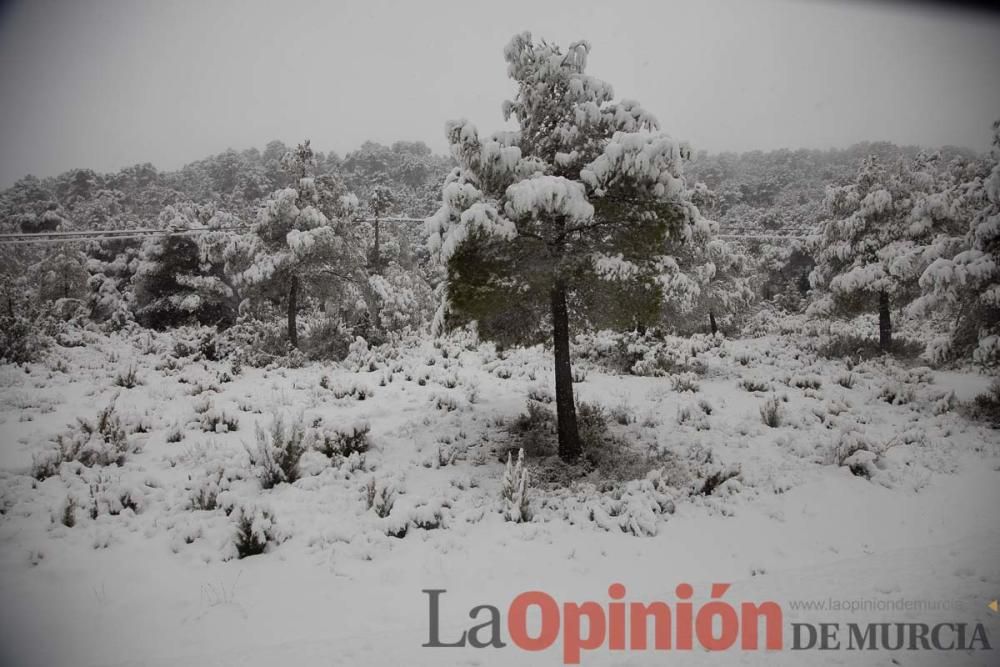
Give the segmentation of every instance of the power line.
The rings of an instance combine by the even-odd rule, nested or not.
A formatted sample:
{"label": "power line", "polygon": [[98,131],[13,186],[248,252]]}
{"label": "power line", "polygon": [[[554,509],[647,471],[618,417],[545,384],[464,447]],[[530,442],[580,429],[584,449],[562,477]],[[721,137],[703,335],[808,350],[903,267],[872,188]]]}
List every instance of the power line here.
{"label": "power line", "polygon": [[[217,227],[168,228],[148,228],[54,231],[30,233],[0,233],[0,246],[7,245],[52,244],[106,240],[131,240],[167,236],[186,236],[217,232],[246,232],[252,230],[253,225],[245,224]],[[720,230],[716,237],[726,239],[772,240],[805,240],[809,238],[809,229],[777,229],[762,233],[759,229],[728,227]],[[384,222],[423,223],[426,218],[398,217],[356,219],[355,222]]]}
{"label": "power line", "polygon": [[[220,227],[165,228],[141,228],[93,230],[59,231],[28,233],[0,233],[0,245],[17,245],[62,243],[97,240],[125,240],[164,236],[183,236],[214,232],[224,232],[228,231],[243,232],[252,230],[252,224]],[[423,223],[425,218],[396,217],[358,219],[354,222],[390,222]]]}

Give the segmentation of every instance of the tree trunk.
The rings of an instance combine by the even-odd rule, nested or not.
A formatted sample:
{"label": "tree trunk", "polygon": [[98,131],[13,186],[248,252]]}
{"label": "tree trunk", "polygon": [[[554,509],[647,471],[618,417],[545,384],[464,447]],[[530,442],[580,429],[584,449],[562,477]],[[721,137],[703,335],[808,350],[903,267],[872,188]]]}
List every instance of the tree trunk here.
{"label": "tree trunk", "polygon": [[299,286],[299,280],[297,276],[293,275],[289,287],[287,309],[287,319],[288,337],[290,345],[294,348],[298,347],[297,328],[297,301]]}
{"label": "tree trunk", "polygon": [[374,244],[372,258],[372,269],[375,274],[380,274],[381,270],[380,239],[380,222],[377,216],[374,223]]}
{"label": "tree trunk", "polygon": [[555,363],[556,403],[557,415],[558,449],[559,456],[563,461],[572,462],[578,458],[581,452],[581,446],[578,430],[573,392],[569,340],[569,327],[565,285],[558,280],[551,291],[551,301],[553,324],[553,336]]}
{"label": "tree trunk", "polygon": [[892,340],[892,332],[889,303],[889,295],[883,290],[879,295],[879,337],[880,347],[883,352],[890,351]]}
{"label": "tree trunk", "polygon": [[715,318],[714,311],[710,310],[709,313],[710,328],[712,335],[715,335],[718,331],[717,323]]}

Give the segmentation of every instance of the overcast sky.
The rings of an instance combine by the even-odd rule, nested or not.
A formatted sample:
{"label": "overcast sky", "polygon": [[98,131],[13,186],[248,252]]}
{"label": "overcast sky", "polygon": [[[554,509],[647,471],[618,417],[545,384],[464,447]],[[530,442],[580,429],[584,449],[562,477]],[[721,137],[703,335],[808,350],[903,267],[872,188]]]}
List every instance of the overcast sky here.
{"label": "overcast sky", "polygon": [[467,116],[485,133],[501,127],[500,103],[513,92],[501,53],[507,40],[521,29],[562,44],[583,38],[592,42],[589,72],[612,83],[618,96],[637,99],[657,116],[666,132],[708,151],[843,146],[865,139],[987,149],[992,119],[1000,115],[1000,22],[995,15],[859,2],[833,3],[816,0],[659,0],[644,2],[521,0],[257,2],[246,1],[38,0],[7,5],[0,14],[0,187],[29,172],[44,177],[83,165],[105,172],[146,160],[166,170],[228,148],[262,147],[271,138],[293,143],[309,136],[318,150],[350,151],[365,141],[421,140],[444,152],[444,120]]}

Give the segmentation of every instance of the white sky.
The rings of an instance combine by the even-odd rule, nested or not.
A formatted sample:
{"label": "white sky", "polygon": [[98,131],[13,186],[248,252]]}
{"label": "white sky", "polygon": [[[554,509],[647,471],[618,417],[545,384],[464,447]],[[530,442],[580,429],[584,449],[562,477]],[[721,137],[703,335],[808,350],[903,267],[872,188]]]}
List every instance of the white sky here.
{"label": "white sky", "polygon": [[564,45],[581,37],[593,43],[589,71],[614,85],[617,96],[637,99],[658,116],[665,131],[708,151],[845,146],[864,139],[987,149],[992,119],[1000,115],[1000,25],[997,15],[961,11],[938,13],[919,5],[779,0],[658,0],[647,2],[520,0],[381,0],[308,2],[229,0],[76,0],[69,2],[37,0],[0,9],[0,188],[29,172],[43,177],[84,165],[104,172],[146,160],[165,170],[231,147],[243,149],[277,138],[291,144],[308,136],[318,150],[350,151],[365,141],[421,140],[444,152],[443,122],[467,116],[485,132],[501,127],[500,103],[512,93],[501,51],[511,35],[522,30]]}

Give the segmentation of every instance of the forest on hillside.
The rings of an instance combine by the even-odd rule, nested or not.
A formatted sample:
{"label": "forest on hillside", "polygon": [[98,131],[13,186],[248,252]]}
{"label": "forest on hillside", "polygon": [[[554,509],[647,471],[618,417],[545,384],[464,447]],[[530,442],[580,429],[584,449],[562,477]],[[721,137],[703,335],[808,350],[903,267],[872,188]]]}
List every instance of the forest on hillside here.
{"label": "forest on hillside", "polygon": [[[28,360],[70,324],[117,330],[132,323],[157,329],[187,325],[214,326],[217,335],[237,324],[253,328],[256,361],[274,360],[296,347],[311,358],[342,358],[356,334],[379,342],[394,333],[429,326],[439,301],[443,270],[428,251],[423,223],[440,205],[442,185],[456,166],[455,157],[436,155],[422,142],[397,142],[388,147],[371,141],[343,157],[314,150],[308,140],[294,148],[273,140],[262,150],[226,151],[166,173],[143,163],[107,175],[80,168],[46,179],[26,176],[0,194],[0,223],[6,235],[23,235],[2,245],[5,312],[3,358]],[[977,359],[996,358],[990,326],[997,311],[958,309],[964,320],[954,323],[957,292],[977,289],[960,269],[969,264],[967,250],[986,248],[974,227],[991,205],[988,186],[995,157],[953,147],[925,148],[870,142],[834,150],[787,150],[689,155],[684,165],[686,195],[713,229],[693,236],[674,270],[673,287],[681,297],[641,327],[676,333],[723,330],[734,335],[774,313],[811,311],[829,317],[877,311],[878,289],[836,275],[891,265],[889,309],[900,318],[950,305],[914,342],[937,362],[968,359],[982,340]],[[268,236],[281,225],[308,230],[327,226],[345,245],[296,259],[304,268],[290,309],[289,275],[260,276],[256,273],[279,253],[297,250]],[[203,230],[201,234],[32,243],[27,235],[45,232],[103,230]],[[861,218],[882,229],[876,246],[855,257],[832,259],[833,247],[850,239],[843,222]],[[864,197],[879,188],[894,195],[891,211],[867,210]],[[288,311],[296,311],[296,327],[287,327]],[[302,216],[306,208],[319,214],[315,221]],[[600,328],[600,322],[584,322],[579,329]],[[380,221],[395,216],[415,221]]]}

